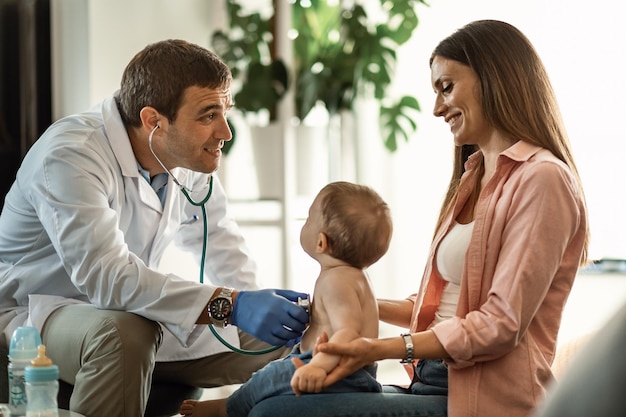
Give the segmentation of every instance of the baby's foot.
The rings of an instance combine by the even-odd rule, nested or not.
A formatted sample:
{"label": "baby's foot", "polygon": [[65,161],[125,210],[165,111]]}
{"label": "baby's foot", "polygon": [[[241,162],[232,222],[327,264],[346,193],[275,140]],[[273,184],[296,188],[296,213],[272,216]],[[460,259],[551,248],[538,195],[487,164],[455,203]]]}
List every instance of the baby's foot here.
{"label": "baby's foot", "polygon": [[226,399],[219,399],[217,400],[209,400],[205,401],[187,400],[183,401],[180,408],[180,415],[187,417],[227,417],[226,408]]}

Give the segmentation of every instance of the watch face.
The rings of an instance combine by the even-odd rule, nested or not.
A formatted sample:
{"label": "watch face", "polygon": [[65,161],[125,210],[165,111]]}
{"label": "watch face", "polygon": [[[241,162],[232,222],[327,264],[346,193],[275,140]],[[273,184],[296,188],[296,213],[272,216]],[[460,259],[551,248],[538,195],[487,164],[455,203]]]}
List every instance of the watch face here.
{"label": "watch face", "polygon": [[217,297],[211,301],[209,306],[209,310],[211,317],[215,320],[222,321],[226,319],[230,316],[232,308],[231,302],[226,298],[221,297]]}

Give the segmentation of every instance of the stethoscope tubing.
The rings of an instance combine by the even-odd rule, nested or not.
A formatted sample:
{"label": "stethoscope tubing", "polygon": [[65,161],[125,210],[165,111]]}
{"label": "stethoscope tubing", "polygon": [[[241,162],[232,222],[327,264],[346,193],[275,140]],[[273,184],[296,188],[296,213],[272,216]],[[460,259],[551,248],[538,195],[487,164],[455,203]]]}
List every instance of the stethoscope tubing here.
{"label": "stethoscope tubing", "polygon": [[[213,188],[213,176],[211,175],[209,181],[209,189],[205,197],[200,201],[195,201],[190,197],[188,189],[182,185],[166,166],[162,162],[155,152],[152,144],[154,132],[161,126],[157,125],[151,130],[148,139],[149,149],[157,161],[172,179],[174,183],[178,186],[188,202],[194,206],[201,208],[203,223],[203,245],[200,266],[199,281],[202,285],[204,282],[204,268],[206,257],[206,253],[208,237],[208,223],[205,205],[212,194]],[[269,348],[258,350],[248,350],[237,348],[221,337],[212,324],[207,325],[215,337],[225,346],[234,352],[247,355],[259,355],[266,354],[281,348],[281,346],[273,346]]]}

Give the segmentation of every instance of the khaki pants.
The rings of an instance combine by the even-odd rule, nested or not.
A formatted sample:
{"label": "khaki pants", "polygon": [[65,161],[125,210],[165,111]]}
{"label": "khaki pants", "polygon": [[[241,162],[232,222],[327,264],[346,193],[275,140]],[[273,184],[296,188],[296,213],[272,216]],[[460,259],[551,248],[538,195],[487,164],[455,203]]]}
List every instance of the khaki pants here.
{"label": "khaki pants", "polygon": [[[45,323],[41,337],[52,359],[59,367],[61,380],[75,386],[70,402],[71,410],[90,417],[138,417],[144,414],[152,380],[163,382],[178,382],[200,387],[212,387],[245,382],[253,372],[262,367],[268,362],[287,353],[288,349],[282,349],[263,355],[250,356],[227,352],[189,361],[155,363],[156,353],[162,338],[160,326],[156,323],[134,314],[120,311],[100,310],[90,305],[69,305],[56,310]],[[267,345],[240,331],[241,348],[252,350],[265,349]]]}

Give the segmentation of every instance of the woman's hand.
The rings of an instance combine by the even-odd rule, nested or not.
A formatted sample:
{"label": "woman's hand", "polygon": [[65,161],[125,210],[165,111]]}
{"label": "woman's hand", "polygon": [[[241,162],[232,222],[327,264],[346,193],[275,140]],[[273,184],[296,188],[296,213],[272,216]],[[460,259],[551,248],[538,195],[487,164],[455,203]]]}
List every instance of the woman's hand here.
{"label": "woman's hand", "polygon": [[353,340],[348,343],[329,343],[321,337],[318,341],[315,350],[317,351],[341,356],[339,364],[329,373],[324,382],[324,387],[327,387],[348,376],[367,365],[379,360],[375,347],[377,339],[373,339],[361,337]]}
{"label": "woman's hand", "polygon": [[[359,337],[347,343],[328,342],[328,338],[324,333],[316,342],[314,352],[321,352],[341,356],[339,363],[333,370],[329,372],[323,386],[327,387],[346,377],[365,366],[380,360],[389,359],[402,359],[406,357],[406,346],[403,337],[394,337],[382,339]],[[422,359],[448,358],[450,357],[431,329],[421,332],[411,334],[414,346],[414,357]],[[301,365],[294,361],[297,367]]]}
{"label": "woman's hand", "polygon": [[[363,338],[363,337],[355,339],[347,343],[329,343],[327,334],[323,333],[317,340],[313,352],[314,355],[320,352],[342,356],[339,363],[328,375],[324,381],[323,386],[325,388],[348,376],[367,365],[372,363],[379,359],[374,351],[374,345],[378,339]],[[292,363],[298,368],[305,365],[299,358],[292,358]]]}

